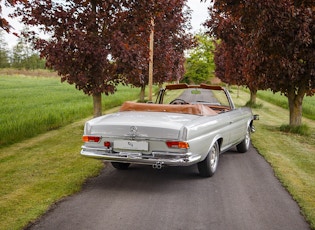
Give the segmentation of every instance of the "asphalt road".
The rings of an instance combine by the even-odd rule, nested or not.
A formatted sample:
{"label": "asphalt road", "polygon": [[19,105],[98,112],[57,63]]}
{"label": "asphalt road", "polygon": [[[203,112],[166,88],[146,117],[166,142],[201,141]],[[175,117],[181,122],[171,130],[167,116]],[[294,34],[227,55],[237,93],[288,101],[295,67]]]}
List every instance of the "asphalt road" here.
{"label": "asphalt road", "polygon": [[115,170],[111,165],[107,165],[99,176],[88,181],[85,185],[82,192],[67,198],[57,204],[37,222],[27,229],[51,229],[118,230],[212,230],[298,230],[309,229],[309,225],[304,220],[297,205],[275,177],[270,165],[258,154],[254,148],[250,148],[250,151],[244,154],[240,154],[233,150],[221,155],[217,173],[211,178],[201,178],[198,174],[197,166],[185,167],[169,167],[158,170],[153,169],[149,166],[133,165],[126,171]]}

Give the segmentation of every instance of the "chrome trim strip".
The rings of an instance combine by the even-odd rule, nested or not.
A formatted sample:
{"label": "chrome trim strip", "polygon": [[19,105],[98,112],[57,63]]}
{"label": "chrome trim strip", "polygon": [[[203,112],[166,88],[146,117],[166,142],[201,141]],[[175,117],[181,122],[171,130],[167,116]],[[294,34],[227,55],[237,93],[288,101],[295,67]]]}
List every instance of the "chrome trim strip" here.
{"label": "chrome trim strip", "polygon": [[[126,140],[130,140],[131,136],[126,135],[122,136],[117,136],[111,135],[103,136],[100,134],[86,134],[84,135],[91,136],[98,136],[102,138],[109,139],[117,139]],[[143,135],[141,135],[134,138],[132,138],[132,140],[147,141],[166,141],[170,139],[168,138],[158,138],[150,137]]]}
{"label": "chrome trim strip", "polygon": [[[143,154],[139,152],[121,152],[115,153],[107,151],[103,149],[97,148],[87,148],[82,145],[81,155],[92,158],[101,159],[105,161],[112,162],[122,162],[151,165],[158,163],[162,163],[169,166],[186,166],[194,164],[200,161],[201,155],[190,153],[192,152],[184,153],[162,152],[154,152],[151,154]],[[101,153],[96,152],[101,150]]]}

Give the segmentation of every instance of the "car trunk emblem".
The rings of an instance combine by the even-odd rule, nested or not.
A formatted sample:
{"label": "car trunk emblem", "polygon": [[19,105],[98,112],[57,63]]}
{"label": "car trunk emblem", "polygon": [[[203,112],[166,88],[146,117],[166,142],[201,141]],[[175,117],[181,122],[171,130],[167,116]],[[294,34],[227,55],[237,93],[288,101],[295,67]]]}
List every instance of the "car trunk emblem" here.
{"label": "car trunk emblem", "polygon": [[139,135],[138,132],[138,128],[135,126],[131,126],[130,128],[130,132],[129,130],[128,136],[135,137]]}

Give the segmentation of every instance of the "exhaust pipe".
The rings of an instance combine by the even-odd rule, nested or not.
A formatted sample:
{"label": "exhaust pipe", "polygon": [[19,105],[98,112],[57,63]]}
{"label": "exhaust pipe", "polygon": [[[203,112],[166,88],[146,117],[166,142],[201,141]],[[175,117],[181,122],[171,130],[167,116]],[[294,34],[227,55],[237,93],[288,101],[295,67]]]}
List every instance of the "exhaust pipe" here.
{"label": "exhaust pipe", "polygon": [[155,169],[161,169],[163,166],[163,162],[157,162],[151,166]]}

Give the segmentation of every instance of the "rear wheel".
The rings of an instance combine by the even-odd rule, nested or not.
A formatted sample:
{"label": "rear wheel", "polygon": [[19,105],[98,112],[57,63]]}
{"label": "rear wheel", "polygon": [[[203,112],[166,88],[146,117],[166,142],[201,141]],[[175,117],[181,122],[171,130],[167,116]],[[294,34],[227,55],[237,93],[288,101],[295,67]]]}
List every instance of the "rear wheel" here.
{"label": "rear wheel", "polygon": [[209,177],[213,176],[216,171],[218,165],[219,157],[220,152],[218,143],[216,142],[211,148],[207,156],[203,161],[198,163],[198,166],[199,174],[204,177]]}
{"label": "rear wheel", "polygon": [[111,162],[112,166],[117,169],[121,170],[125,170],[128,169],[128,168],[130,164],[131,163],[125,163],[115,162]]}
{"label": "rear wheel", "polygon": [[251,139],[250,138],[251,131],[250,128],[248,128],[244,139],[241,143],[236,146],[238,152],[240,153],[244,153],[248,151],[250,144]]}

